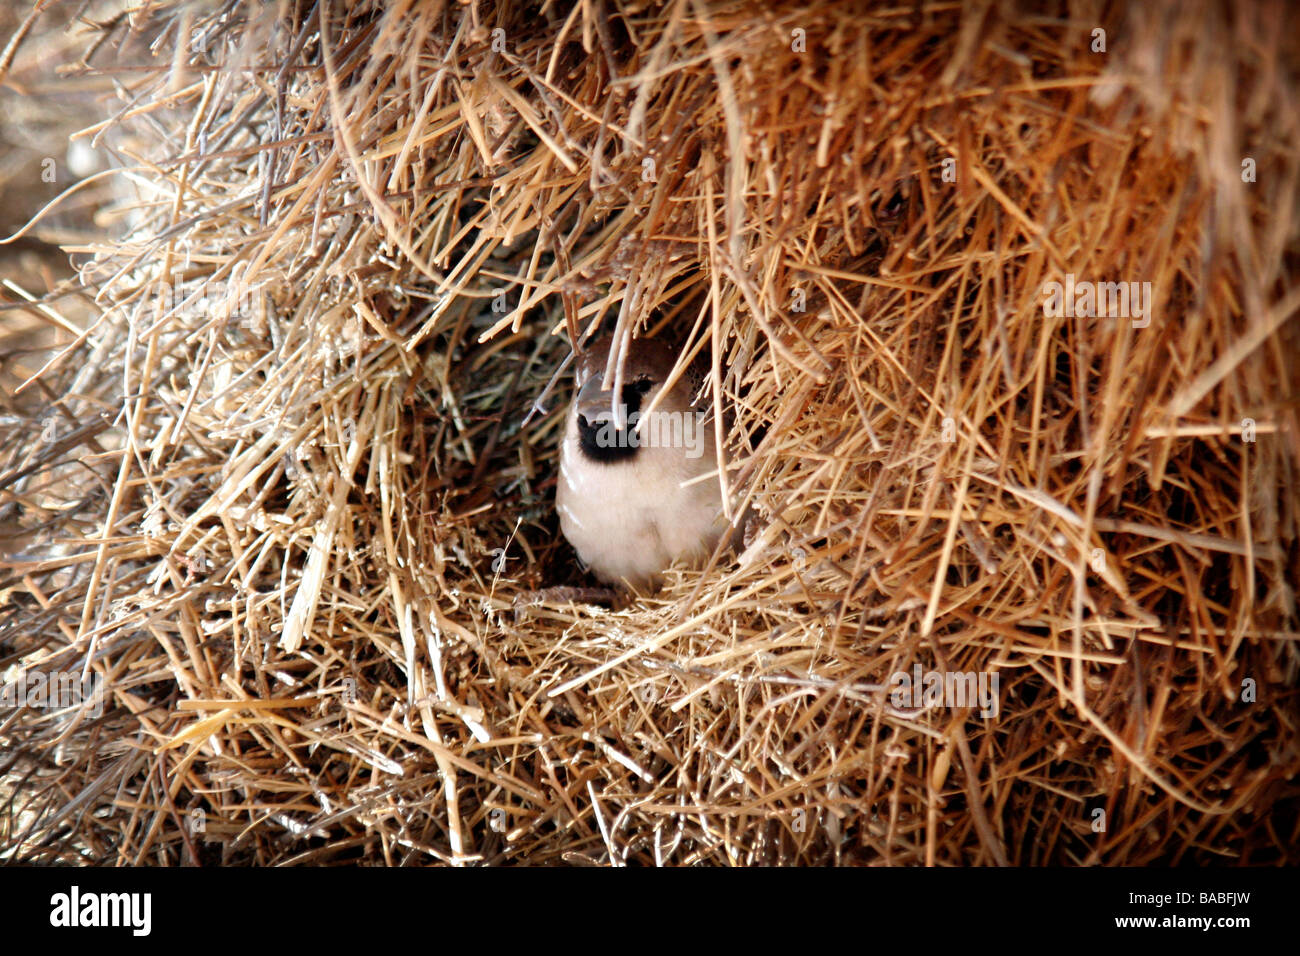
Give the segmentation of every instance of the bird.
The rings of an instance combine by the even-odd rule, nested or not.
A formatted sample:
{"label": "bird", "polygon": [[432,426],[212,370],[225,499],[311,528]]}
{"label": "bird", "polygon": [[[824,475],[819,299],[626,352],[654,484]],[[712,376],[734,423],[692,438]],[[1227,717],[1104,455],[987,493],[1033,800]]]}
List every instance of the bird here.
{"label": "bird", "polygon": [[672,348],[652,338],[630,341],[623,365],[620,401],[603,384],[613,342],[609,336],[594,340],[583,350],[576,367],[574,396],[567,415],[561,451],[556,503],[562,532],[584,564],[602,583],[628,585],[639,592],[652,591],[662,583],[662,572],[677,561],[698,565],[709,557],[727,526],[717,476],[705,477],[717,469],[712,417],[707,406],[694,400],[704,375],[689,370],[661,395],[677,358]]}

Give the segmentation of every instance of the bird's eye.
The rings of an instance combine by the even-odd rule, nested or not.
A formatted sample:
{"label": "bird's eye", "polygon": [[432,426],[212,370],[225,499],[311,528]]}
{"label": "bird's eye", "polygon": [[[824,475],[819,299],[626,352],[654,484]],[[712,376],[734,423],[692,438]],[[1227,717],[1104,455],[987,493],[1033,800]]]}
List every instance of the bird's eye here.
{"label": "bird's eye", "polygon": [[641,399],[651,390],[653,383],[649,377],[642,377],[624,385],[623,394],[624,403],[639,409]]}

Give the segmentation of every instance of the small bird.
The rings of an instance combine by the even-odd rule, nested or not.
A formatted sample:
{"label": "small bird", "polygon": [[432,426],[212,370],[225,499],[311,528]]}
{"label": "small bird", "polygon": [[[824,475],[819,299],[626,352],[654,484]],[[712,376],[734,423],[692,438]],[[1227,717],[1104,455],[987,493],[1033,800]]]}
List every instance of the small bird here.
{"label": "small bird", "polygon": [[623,370],[620,400],[616,402],[613,390],[602,390],[612,342],[607,336],[590,343],[578,360],[573,401],[568,413],[561,452],[557,504],[562,532],[585,564],[606,584],[627,583],[639,591],[657,588],[662,571],[678,560],[696,564],[708,558],[726,527],[717,477],[702,477],[717,468],[711,415],[693,400],[703,376],[684,372],[648,415],[644,413],[659,396],[676,360],[673,351],[651,338],[630,342]]}

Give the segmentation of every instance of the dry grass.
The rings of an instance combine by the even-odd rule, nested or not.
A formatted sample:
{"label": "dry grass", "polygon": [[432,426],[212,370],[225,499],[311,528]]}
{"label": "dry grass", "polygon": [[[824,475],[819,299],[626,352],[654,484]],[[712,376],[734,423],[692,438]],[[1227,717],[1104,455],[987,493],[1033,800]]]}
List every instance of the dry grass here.
{"label": "dry grass", "polygon": [[[1121,7],[1072,2],[1037,17],[982,3],[888,6],[604,1],[575,6],[331,3],[158,5],[106,26],[86,69],[119,85],[99,135],[136,171],[79,277],[98,310],[19,394],[0,456],[0,513],[21,527],[0,564],[0,665],[97,674],[107,695],[102,715],[28,707],[0,713],[1,848],[11,860],[98,863],[884,863],[891,864],[1296,862],[1297,830],[1297,307],[1297,50],[1281,4]],[[713,358],[713,394],[734,413],[723,487],[764,518],[758,540],[622,609],[526,603],[534,589],[583,582],[552,511],[562,386],[521,426],[568,351],[568,336],[603,320],[678,338]],[[999,676],[997,716],[964,707],[894,708],[886,684],[913,667]],[[1045,315],[1046,282],[1150,282],[1150,320]],[[1108,52],[1091,51],[1093,27],[1106,28]]]}

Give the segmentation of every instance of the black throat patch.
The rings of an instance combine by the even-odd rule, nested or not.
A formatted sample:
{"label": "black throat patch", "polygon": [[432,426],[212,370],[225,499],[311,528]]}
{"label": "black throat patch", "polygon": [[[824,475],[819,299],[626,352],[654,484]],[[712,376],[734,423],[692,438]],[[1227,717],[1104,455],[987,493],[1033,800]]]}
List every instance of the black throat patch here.
{"label": "black throat patch", "polygon": [[615,429],[607,418],[591,423],[585,416],[579,415],[578,424],[579,446],[584,457],[591,461],[606,464],[630,461],[640,451],[635,426],[640,417],[640,411],[643,397],[652,386],[647,379],[623,386],[622,403],[625,409],[625,429]]}

